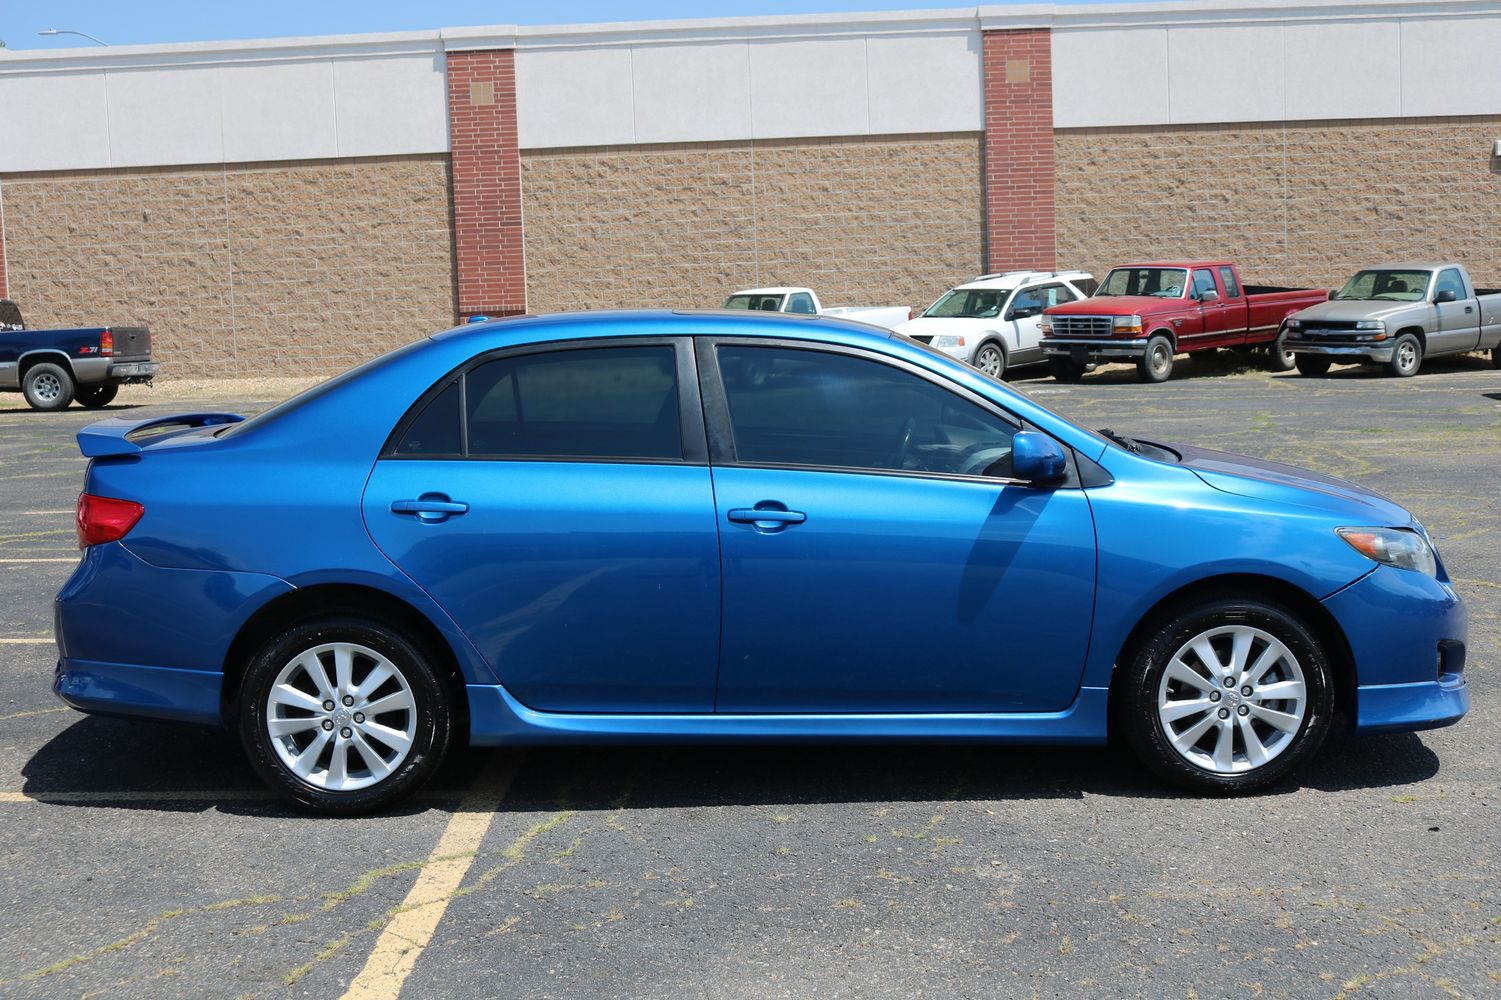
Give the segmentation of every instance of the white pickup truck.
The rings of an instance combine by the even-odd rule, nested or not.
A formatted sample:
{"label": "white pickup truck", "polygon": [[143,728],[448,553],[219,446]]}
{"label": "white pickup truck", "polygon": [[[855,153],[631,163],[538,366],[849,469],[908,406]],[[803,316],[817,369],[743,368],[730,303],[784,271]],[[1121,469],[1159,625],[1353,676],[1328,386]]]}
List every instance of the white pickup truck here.
{"label": "white pickup truck", "polygon": [[803,287],[778,286],[737,291],[729,296],[722,307],[731,310],[755,310],[795,314],[832,316],[854,320],[890,329],[911,319],[913,310],[906,306],[876,307],[824,307],[811,289]]}

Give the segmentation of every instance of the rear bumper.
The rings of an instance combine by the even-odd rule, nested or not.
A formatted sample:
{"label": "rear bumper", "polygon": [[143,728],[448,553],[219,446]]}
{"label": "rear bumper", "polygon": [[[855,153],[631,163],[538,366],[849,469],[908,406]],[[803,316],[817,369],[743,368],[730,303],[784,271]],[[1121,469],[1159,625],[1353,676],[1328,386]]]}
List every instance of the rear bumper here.
{"label": "rear bumper", "polygon": [[134,362],[110,363],[105,381],[110,384],[135,383],[149,382],[153,378],[160,366],[157,362]]}
{"label": "rear bumper", "polygon": [[1390,362],[1395,348],[1388,342],[1385,347],[1378,344],[1328,344],[1315,340],[1288,338],[1284,340],[1284,348],[1295,353],[1365,360],[1377,363],[1385,363]]}
{"label": "rear bumper", "polygon": [[217,671],[166,668],[63,658],[58,661],[52,689],[58,698],[71,707],[88,713],[217,725],[221,723],[220,700],[223,675]]}
{"label": "rear bumper", "polygon": [[1049,357],[1071,358],[1081,361],[1091,361],[1095,359],[1117,357],[1140,358],[1145,356],[1148,339],[1117,340],[1061,338],[1045,338],[1041,345],[1043,353]]}

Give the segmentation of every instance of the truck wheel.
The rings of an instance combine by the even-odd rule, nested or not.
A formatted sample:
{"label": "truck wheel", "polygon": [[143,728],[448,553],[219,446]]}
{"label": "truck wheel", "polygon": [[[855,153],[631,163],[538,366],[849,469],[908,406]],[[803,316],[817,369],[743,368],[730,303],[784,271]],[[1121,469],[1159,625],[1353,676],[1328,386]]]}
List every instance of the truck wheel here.
{"label": "truck wheel", "polygon": [[1006,358],[1003,348],[995,342],[987,342],[979,348],[974,360],[974,366],[983,373],[996,379],[1000,379],[1004,374],[1006,367]]}
{"label": "truck wheel", "polygon": [[1404,334],[1399,336],[1393,349],[1393,355],[1387,366],[1388,372],[1395,377],[1410,377],[1418,373],[1422,360],[1422,347],[1417,337],[1411,334]]}
{"label": "truck wheel", "polygon": [[41,411],[59,411],[65,409],[73,399],[75,390],[74,379],[68,370],[56,364],[48,363],[39,363],[28,369],[22,384],[24,398],[32,408]]}
{"label": "truck wheel", "polygon": [[112,385],[104,385],[100,386],[86,386],[78,388],[75,399],[83,406],[89,409],[99,409],[109,404],[116,396],[118,392],[118,386]]}
{"label": "truck wheel", "polygon": [[1501,369],[1501,346],[1492,349],[1491,356],[1493,367]]}
{"label": "truck wheel", "polygon": [[1270,363],[1268,368],[1275,372],[1285,372],[1293,370],[1297,362],[1297,356],[1285,346],[1286,333],[1284,329],[1279,331],[1277,338],[1269,348]]}
{"label": "truck wheel", "polygon": [[1174,353],[1172,345],[1168,338],[1159,334],[1151,337],[1148,342],[1145,353],[1138,363],[1138,374],[1141,381],[1151,383],[1164,382],[1170,377],[1174,362]]}
{"label": "truck wheel", "polygon": [[1298,371],[1302,376],[1315,377],[1326,375],[1331,366],[1331,360],[1327,357],[1315,355],[1297,354],[1295,364]]}
{"label": "truck wheel", "polygon": [[1051,372],[1056,381],[1066,383],[1076,383],[1080,381],[1084,372],[1084,367],[1068,358],[1060,357],[1050,357],[1048,361]]}

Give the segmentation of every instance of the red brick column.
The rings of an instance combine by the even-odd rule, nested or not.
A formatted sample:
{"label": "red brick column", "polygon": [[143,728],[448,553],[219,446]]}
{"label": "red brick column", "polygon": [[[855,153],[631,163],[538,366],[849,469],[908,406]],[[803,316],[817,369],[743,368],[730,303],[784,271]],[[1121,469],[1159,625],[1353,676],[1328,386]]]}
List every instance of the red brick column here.
{"label": "red brick column", "polygon": [[986,269],[991,272],[1019,269],[1056,269],[1055,172],[1051,76],[1051,30],[1039,29],[983,31],[983,84],[985,127],[984,149]]}
{"label": "red brick column", "polygon": [[459,319],[478,314],[497,316],[526,312],[521,189],[517,129],[514,54],[513,50],[453,51],[447,55],[447,81]]}

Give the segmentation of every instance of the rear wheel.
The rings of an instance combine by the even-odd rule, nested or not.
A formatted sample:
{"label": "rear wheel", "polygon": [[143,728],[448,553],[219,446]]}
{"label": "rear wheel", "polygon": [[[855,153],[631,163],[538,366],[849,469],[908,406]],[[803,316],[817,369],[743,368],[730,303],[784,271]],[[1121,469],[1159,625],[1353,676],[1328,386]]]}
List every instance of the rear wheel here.
{"label": "rear wheel", "polygon": [[1492,349],[1491,356],[1493,367],[1501,369],[1501,346]]}
{"label": "rear wheel", "polygon": [[75,384],[71,373],[64,367],[51,363],[38,363],[27,370],[22,382],[23,395],[29,405],[34,409],[42,411],[59,411],[65,409],[74,398]]}
{"label": "rear wheel", "polygon": [[83,407],[91,409],[98,409],[107,405],[117,396],[119,386],[111,385],[81,387],[77,390],[76,399]]}
{"label": "rear wheel", "polygon": [[1302,376],[1316,377],[1326,375],[1331,366],[1331,360],[1327,357],[1315,355],[1297,354],[1295,360],[1295,364],[1298,371]]}
{"label": "rear wheel", "polygon": [[997,379],[1001,378],[1006,368],[1006,358],[1003,348],[998,344],[992,341],[982,345],[977,352],[974,361],[974,366],[983,373]]}
{"label": "rear wheel", "polygon": [[1076,383],[1080,381],[1085,370],[1083,365],[1077,363],[1068,358],[1060,357],[1049,357],[1049,363],[1050,371],[1056,381],[1067,383]]}
{"label": "rear wheel", "polygon": [[1293,370],[1297,363],[1298,359],[1294,352],[1285,346],[1286,330],[1284,329],[1279,331],[1277,338],[1268,348],[1270,357],[1269,368],[1275,372],[1285,372]]}
{"label": "rear wheel", "polygon": [[296,803],[321,813],[347,815],[375,810],[409,794],[426,781],[441,763],[452,741],[455,696],[422,647],[394,628],[361,618],[341,617],[296,624],[271,640],[254,657],[247,670],[238,700],[239,736],[252,765],[270,786]]}
{"label": "rear wheel", "polygon": [[1148,342],[1145,353],[1138,363],[1139,380],[1150,383],[1159,383],[1167,380],[1171,374],[1174,362],[1174,353],[1172,344],[1166,336],[1159,334],[1151,337]]}
{"label": "rear wheel", "polygon": [[1194,605],[1166,619],[1127,666],[1117,721],[1133,749],[1147,767],[1166,780],[1195,790],[1231,794],[1259,790],[1279,780],[1315,751],[1325,738],[1333,705],[1329,661],[1312,631],[1285,607],[1259,599],[1221,598]]}
{"label": "rear wheel", "polygon": [[1392,357],[1387,366],[1388,373],[1397,377],[1411,377],[1419,371],[1421,365],[1423,352],[1421,343],[1414,334],[1403,334],[1398,337],[1393,349]]}

